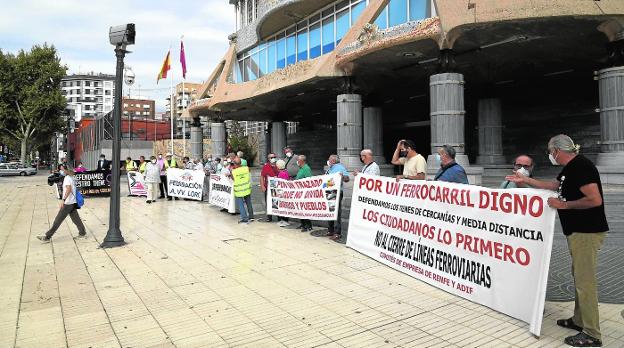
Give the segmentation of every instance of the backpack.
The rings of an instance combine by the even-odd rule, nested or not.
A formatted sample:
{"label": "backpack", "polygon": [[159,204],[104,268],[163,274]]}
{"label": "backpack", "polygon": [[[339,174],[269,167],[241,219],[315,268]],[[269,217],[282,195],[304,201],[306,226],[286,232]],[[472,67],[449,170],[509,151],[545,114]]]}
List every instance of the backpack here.
{"label": "backpack", "polygon": [[84,204],[84,198],[80,191],[77,188],[76,190],[76,200],[77,208],[80,209]]}

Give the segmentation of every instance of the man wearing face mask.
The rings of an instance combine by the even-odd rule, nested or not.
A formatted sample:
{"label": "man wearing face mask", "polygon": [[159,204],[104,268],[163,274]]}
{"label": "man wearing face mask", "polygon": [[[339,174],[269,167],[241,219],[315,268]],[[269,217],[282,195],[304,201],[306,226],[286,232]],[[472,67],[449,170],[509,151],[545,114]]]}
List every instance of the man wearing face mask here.
{"label": "man wearing face mask", "polygon": [[438,149],[438,153],[436,155],[436,159],[440,164],[440,168],[433,179],[436,181],[440,181],[467,184],[469,183],[464,168],[455,162],[456,151],[451,145],[444,145]]}
{"label": "man wearing face mask", "polygon": [[294,153],[291,147],[287,146],[283,148],[283,149],[285,157],[284,160],[286,164],[286,168],[288,172],[291,179],[295,178],[299,169],[299,165],[298,167],[297,162],[298,155],[294,154]]}
{"label": "man wearing face mask", "polygon": [[[303,155],[299,155],[297,159],[297,164],[300,168],[295,179],[296,180],[305,178],[312,177],[312,173],[311,169],[307,163],[307,158]],[[308,219],[300,219],[301,224],[299,227],[303,232],[307,232],[312,230],[312,222]]]}
{"label": "man wearing face mask", "polygon": [[150,161],[145,166],[145,181],[147,188],[147,196],[146,203],[151,204],[152,202],[156,202],[157,187],[160,182],[160,168],[158,164],[155,156],[151,156]]}
{"label": "man wearing face mask", "polygon": [[160,172],[160,185],[159,183],[160,194],[159,198],[163,198],[167,197],[165,195],[167,191],[166,176],[166,172],[165,161],[161,152],[158,155],[157,164],[159,168]]}
{"label": "man wearing face mask", "polygon": [[167,199],[169,200],[176,199],[174,200],[179,200],[179,198],[177,197],[173,197],[169,196],[168,191],[168,187],[166,175],[166,171],[170,168],[178,168],[177,163],[175,157],[170,153],[166,153],[166,158],[164,162],[165,172],[165,177],[164,188],[167,193]]}
{"label": "man wearing face mask", "polygon": [[518,183],[524,183],[536,188],[557,191],[558,197],[550,197],[547,202],[550,207],[557,209],[563,232],[566,237],[572,261],[572,273],[575,285],[575,302],[574,313],[571,318],[557,320],[556,325],[580,332],[563,340],[566,344],[576,347],[595,347],[602,346],[599,319],[596,273],[597,255],[609,229],[605,213],[602,186],[599,173],[595,165],[584,156],[579,154],[580,146],[576,144],[567,135],[562,134],[552,137],[548,143],[549,161],[554,165],[562,165],[563,169],[554,181],[542,181],[518,174],[507,176],[506,179]]}
{"label": "man wearing face mask", "polygon": [[[533,170],[534,166],[533,164],[533,160],[530,156],[526,155],[520,155],[515,159],[513,172],[525,176],[532,177]],[[499,188],[504,189],[509,189],[521,187],[527,187],[527,185],[522,183],[517,184],[513,182],[508,180],[504,180],[501,184]]]}
{"label": "man wearing face mask", "polygon": [[[266,204],[268,192],[267,188],[268,186],[268,178],[273,177],[277,177],[279,171],[276,166],[277,158],[275,153],[269,153],[267,157],[267,162],[263,166],[261,173],[260,182],[260,186],[262,191],[265,195],[265,204]],[[268,222],[272,222],[272,216],[268,214],[265,221]]]}
{"label": "man wearing face mask", "polygon": [[397,180],[403,179],[422,180],[426,179],[426,168],[427,166],[426,161],[423,156],[416,152],[414,142],[410,140],[403,140],[398,141],[391,163],[395,165],[402,165],[404,166],[402,175],[396,176]]}
{"label": "man wearing face mask", "polygon": [[97,164],[97,169],[98,171],[105,170],[105,171],[110,170],[111,163],[110,165],[110,163],[106,158],[104,154],[102,154],[101,153],[100,158]]}

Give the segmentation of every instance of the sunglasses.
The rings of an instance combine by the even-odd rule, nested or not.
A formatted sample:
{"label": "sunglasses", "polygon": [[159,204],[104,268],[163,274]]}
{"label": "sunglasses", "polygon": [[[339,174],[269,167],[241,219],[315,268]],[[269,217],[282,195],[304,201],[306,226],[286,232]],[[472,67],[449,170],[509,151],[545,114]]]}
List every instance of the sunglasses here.
{"label": "sunglasses", "polygon": [[519,169],[522,168],[527,169],[527,170],[531,168],[531,165],[526,165],[515,163],[514,166],[515,169]]}

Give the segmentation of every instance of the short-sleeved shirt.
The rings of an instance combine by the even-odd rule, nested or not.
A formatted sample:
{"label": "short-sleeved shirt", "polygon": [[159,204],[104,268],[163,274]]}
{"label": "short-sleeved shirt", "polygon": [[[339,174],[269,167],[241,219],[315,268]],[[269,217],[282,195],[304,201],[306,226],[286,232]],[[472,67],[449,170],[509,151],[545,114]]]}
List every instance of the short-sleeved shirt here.
{"label": "short-sleeved shirt", "polygon": [[340,163],[336,163],[333,165],[328,169],[326,174],[342,173],[344,177],[345,176],[348,176],[349,174],[345,166]]}
{"label": "short-sleeved shirt", "polygon": [[310,177],[312,176],[312,172],[311,169],[307,163],[300,167],[300,168],[296,175],[295,179],[301,179],[305,178]]}
{"label": "short-sleeved shirt", "polygon": [[65,205],[71,205],[76,203],[76,186],[74,181],[72,177],[68,176],[65,176],[63,182],[63,196],[65,191],[65,187],[69,186],[71,191],[71,192],[67,197],[64,202]]}
{"label": "short-sleeved shirt", "polygon": [[275,177],[278,175],[279,171],[276,166],[273,165],[269,163],[265,163],[263,167],[261,172],[261,176],[266,178],[267,177]]}
{"label": "short-sleeved shirt", "polygon": [[240,159],[241,161],[241,166],[248,166],[246,159],[242,158]]}
{"label": "short-sleeved shirt", "polygon": [[585,209],[566,209],[558,210],[559,216],[564,234],[569,235],[576,232],[581,233],[594,233],[605,232],[609,230],[604,208],[604,200],[602,186],[600,176],[598,170],[592,162],[584,156],[578,154],[565,166],[557,177],[557,179],[560,183],[559,194],[561,198],[567,201],[574,201],[582,198],[585,196],[579,188],[592,183],[597,184],[603,203],[597,207]]}
{"label": "short-sleeved shirt", "polygon": [[373,162],[363,166],[361,172],[365,174],[374,175],[380,176],[380,169],[377,163],[373,161]]}
{"label": "short-sleeved shirt", "polygon": [[281,169],[277,177],[285,180],[289,180],[290,179],[289,172],[285,169],[282,170]]}
{"label": "short-sleeved shirt", "polygon": [[439,169],[434,179],[435,181],[452,182],[456,183],[469,184],[467,176],[465,171],[463,167],[455,162],[453,162],[444,167]]}
{"label": "short-sleeved shirt", "polygon": [[418,154],[410,158],[404,157],[399,158],[400,163],[404,166],[403,172],[403,176],[407,177],[408,176],[413,177],[418,175],[418,173],[426,173],[426,169],[427,165],[426,161],[422,155]]}

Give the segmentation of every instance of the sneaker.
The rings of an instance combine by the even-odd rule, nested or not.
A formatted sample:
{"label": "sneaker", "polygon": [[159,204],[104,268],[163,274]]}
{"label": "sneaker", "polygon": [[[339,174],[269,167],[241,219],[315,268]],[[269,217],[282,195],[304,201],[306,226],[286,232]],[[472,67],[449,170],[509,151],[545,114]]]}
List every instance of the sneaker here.
{"label": "sneaker", "polygon": [[52,240],[45,235],[41,235],[36,237],[38,239],[43,243],[50,243],[50,240]]}
{"label": "sneaker", "polygon": [[255,221],[255,218],[249,218],[249,222],[251,222]]}
{"label": "sneaker", "polygon": [[282,221],[282,225],[281,223],[280,227],[286,227],[291,225],[290,223],[286,221]]}
{"label": "sneaker", "polygon": [[239,224],[244,223],[249,223],[249,221],[247,220],[239,220],[238,222]]}
{"label": "sneaker", "polygon": [[312,231],[312,227],[304,227],[306,228],[302,228],[302,232],[307,232]]}
{"label": "sneaker", "polygon": [[87,239],[87,235],[85,234],[79,234],[79,235],[74,237],[73,239],[75,240],[82,239]]}

